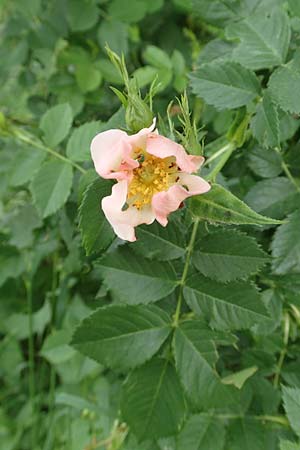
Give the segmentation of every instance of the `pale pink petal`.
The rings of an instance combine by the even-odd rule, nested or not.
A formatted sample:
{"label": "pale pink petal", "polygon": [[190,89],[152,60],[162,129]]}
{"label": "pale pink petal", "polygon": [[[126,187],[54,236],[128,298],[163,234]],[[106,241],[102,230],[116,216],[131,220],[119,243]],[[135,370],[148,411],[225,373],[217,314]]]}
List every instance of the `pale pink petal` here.
{"label": "pale pink petal", "polygon": [[190,196],[205,193],[210,189],[210,185],[200,177],[184,173],[179,175],[180,179],[178,184],[172,186],[166,191],[159,192],[152,197],[152,207],[156,217],[156,219],[162,226],[166,226],[168,222],[167,216],[172,212],[176,211],[184,200]]}
{"label": "pale pink petal", "polygon": [[121,130],[113,129],[102,132],[96,135],[92,141],[91,146],[91,153],[95,168],[95,169],[100,176],[104,178],[118,178],[119,174],[116,174],[123,159],[123,155],[129,151],[130,147],[127,140],[128,138],[127,134]]}
{"label": "pale pink petal", "polygon": [[204,161],[204,159],[202,156],[188,155],[185,150],[181,145],[176,143],[165,137],[157,134],[152,133],[148,136],[147,143],[147,152],[151,154],[160,158],[164,158],[174,156],[176,159],[177,164],[182,171],[189,173],[196,172]]}
{"label": "pale pink petal", "polygon": [[209,183],[199,176],[183,173],[179,173],[179,179],[178,184],[179,182],[182,186],[186,186],[188,189],[189,196],[200,194],[204,193],[209,191],[211,187]]}
{"label": "pale pink petal", "polygon": [[102,209],[107,219],[113,228],[115,233],[122,239],[132,242],[136,240],[134,227],[144,223],[149,224],[155,220],[155,217],[150,206],[143,208],[140,210],[131,206],[125,211],[121,211],[126,201],[127,196],[128,184],[126,180],[124,180],[117,183],[113,186],[111,195],[102,199]]}
{"label": "pale pink petal", "polygon": [[[154,131],[156,123],[156,118],[154,118],[153,121],[152,125],[150,127],[141,129],[138,133],[129,136],[129,141],[132,146],[133,149],[141,149],[145,150],[146,148],[147,137]],[[156,135],[156,133],[153,134]]]}

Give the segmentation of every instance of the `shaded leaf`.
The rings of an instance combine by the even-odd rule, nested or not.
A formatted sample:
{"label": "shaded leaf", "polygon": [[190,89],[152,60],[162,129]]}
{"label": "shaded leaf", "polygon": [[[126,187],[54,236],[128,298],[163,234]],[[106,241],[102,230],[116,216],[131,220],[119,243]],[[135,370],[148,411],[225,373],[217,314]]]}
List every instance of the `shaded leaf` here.
{"label": "shaded leaf", "polygon": [[294,432],[300,437],[300,423],[299,419],[300,415],[300,388],[292,388],[283,386],[282,390],[283,396],[283,400],[284,408],[286,412],[288,418]]}
{"label": "shaded leaf", "polygon": [[184,425],[178,436],[176,450],[223,450],[225,442],[225,429],[223,425],[220,421],[216,421],[212,415],[198,414],[190,417]]}
{"label": "shaded leaf", "polygon": [[273,99],[283,110],[292,113],[300,114],[300,67],[296,67],[290,63],[290,64],[279,68],[274,71],[269,79],[268,88]]}
{"label": "shaded leaf", "polygon": [[81,231],[83,244],[87,254],[88,255],[99,252],[107,248],[114,238],[115,237],[114,233],[101,208],[101,202],[102,198],[110,194],[112,185],[108,180],[104,180],[98,177],[94,182],[89,185],[83,197],[79,211],[79,227]]}
{"label": "shaded leaf", "polygon": [[268,149],[256,146],[248,152],[248,164],[252,171],[256,174],[263,178],[273,178],[278,176],[282,171],[282,158],[280,154],[275,151],[271,151]]}
{"label": "shaded leaf", "polygon": [[280,147],[279,125],[279,121],[277,107],[273,102],[270,96],[266,90],[262,102],[258,104],[256,110],[256,114],[253,118],[251,122],[251,129],[254,136],[262,146],[267,147]]}
{"label": "shaded leaf", "polygon": [[151,439],[155,436],[157,438],[175,434],[178,430],[184,417],[185,411],[185,404],[183,395],[179,381],[175,371],[168,361],[161,359],[154,359],[132,372],[127,379],[124,385],[121,402],[121,410],[124,418],[133,432],[140,440],[148,438]]}

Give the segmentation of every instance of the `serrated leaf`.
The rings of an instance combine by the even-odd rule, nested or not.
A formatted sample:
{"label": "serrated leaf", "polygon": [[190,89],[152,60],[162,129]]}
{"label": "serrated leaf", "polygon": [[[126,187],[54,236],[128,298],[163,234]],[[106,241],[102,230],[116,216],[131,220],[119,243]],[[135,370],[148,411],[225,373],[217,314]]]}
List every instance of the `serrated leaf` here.
{"label": "serrated leaf", "polygon": [[133,250],[151,259],[157,259],[162,261],[166,261],[182,257],[185,253],[185,236],[182,229],[177,225],[175,221],[171,221],[165,229],[155,222],[148,226],[142,226],[137,228],[137,241],[132,246]]}
{"label": "serrated leaf", "polygon": [[288,50],[291,32],[289,22],[289,18],[283,10],[275,7],[269,14],[258,14],[248,17],[244,20],[230,25],[227,29],[227,36],[230,38],[238,38],[240,41],[239,45],[233,50],[232,57],[234,60],[251,69],[256,70],[272,67],[284,63]]}
{"label": "serrated leaf", "polygon": [[72,109],[68,103],[64,103],[55,106],[46,111],[46,113],[42,116],[40,124],[40,128],[44,133],[44,140],[49,146],[54,147],[58,145],[68,134],[71,127],[73,116]]}
{"label": "serrated leaf", "polygon": [[225,442],[225,430],[224,426],[220,421],[216,421],[212,415],[198,414],[190,417],[184,425],[178,436],[176,450],[223,450]]}
{"label": "serrated leaf", "polygon": [[300,194],[297,191],[295,187],[290,180],[284,177],[278,177],[272,179],[264,180],[256,183],[247,194],[245,198],[246,203],[252,208],[259,213],[280,219],[290,212],[296,209],[299,205]]}
{"label": "serrated leaf", "polygon": [[100,130],[101,126],[99,122],[95,121],[93,122],[86,123],[75,129],[72,133],[69,139],[67,144],[67,148],[66,152],[68,157],[74,161],[82,162],[83,161],[91,161],[90,149],[90,145],[93,138]]}
{"label": "serrated leaf", "polygon": [[240,225],[244,224],[253,225],[266,225],[279,224],[282,222],[258,214],[234,195],[218,184],[213,184],[209,192],[196,196],[192,197],[191,204],[191,212],[196,217],[213,222]]}
{"label": "serrated leaf", "polygon": [[300,273],[300,209],[288,216],[287,220],[288,222],[280,226],[276,231],[271,246],[273,259],[274,258],[272,266],[275,274],[279,275],[291,273]]}
{"label": "serrated leaf", "polygon": [[133,432],[140,440],[149,438],[150,439],[173,435],[178,431],[185,414],[185,404],[183,395],[179,381],[174,368],[170,364],[167,360],[159,359],[154,359],[132,372],[124,384],[121,402],[121,410],[124,418]]}
{"label": "serrated leaf", "polygon": [[299,419],[300,415],[300,388],[292,388],[283,386],[282,391],[284,408],[292,428],[295,433],[300,437],[300,423]]}
{"label": "serrated leaf", "polygon": [[230,450],[241,450],[242,447],[245,450],[266,450],[265,441],[265,434],[264,429],[261,424],[257,421],[246,418],[242,418],[233,422],[229,430],[229,446]]}
{"label": "serrated leaf", "polygon": [[239,389],[241,389],[246,381],[253,375],[257,372],[258,368],[258,367],[254,366],[242,370],[238,372],[233,373],[229,375],[228,375],[222,379],[222,383],[226,385],[233,385]]}
{"label": "serrated leaf", "polygon": [[248,164],[252,171],[256,174],[263,178],[273,178],[278,176],[282,171],[282,156],[276,151],[274,151],[261,147],[256,146],[248,152]]}
{"label": "serrated leaf", "polygon": [[228,401],[229,393],[225,386],[222,385],[215,368],[215,364],[218,358],[215,342],[216,334],[212,331],[199,320],[183,322],[176,330],[174,336],[173,346],[175,358],[176,369],[181,379],[183,385],[192,403],[198,407],[212,407],[221,406]]}
{"label": "serrated leaf", "polygon": [[253,285],[246,282],[232,282],[227,284],[223,284],[215,282],[213,283],[209,280],[197,274],[187,279],[184,289],[184,297],[189,306],[197,315],[204,316],[220,329],[239,329],[248,328],[255,324],[265,320],[269,318],[260,297],[259,293]]}
{"label": "serrated leaf", "polygon": [[265,147],[280,147],[279,125],[279,121],[277,107],[273,102],[268,92],[266,91],[263,98],[262,102],[258,104],[256,110],[256,114],[253,118],[251,122],[251,129],[254,136],[261,145]]}
{"label": "serrated leaf", "polygon": [[145,306],[113,305],[105,308],[101,308],[94,312],[88,317],[84,319],[74,333],[71,344],[78,350],[85,355],[96,360],[102,364],[111,368],[125,371],[140,365],[144,363],[156,353],[171,331],[169,320],[169,316],[161,309],[153,305]]}
{"label": "serrated leaf", "polygon": [[42,217],[44,218],[56,212],[66,202],[71,190],[73,177],[73,173],[71,165],[59,160],[52,160],[54,161],[49,161],[43,164],[32,181],[30,188],[33,197],[34,203]]}
{"label": "serrated leaf", "polygon": [[97,262],[97,266],[101,268],[101,274],[106,285],[112,294],[118,301],[128,304],[145,304],[156,301],[169,295],[176,287],[178,283],[175,271],[171,264],[148,260],[140,256],[138,257],[129,247],[122,247],[108,254]]}
{"label": "serrated leaf", "polygon": [[192,89],[195,94],[205,100],[205,102],[220,110],[237,108],[241,106],[246,105],[252,100],[260,94],[260,86],[258,80],[253,72],[236,63],[225,61],[218,61],[210,63],[204,64],[190,75]]}
{"label": "serrated leaf", "polygon": [[298,444],[294,442],[284,440],[281,440],[280,443],[280,450],[300,450],[300,444]]}
{"label": "serrated leaf", "polygon": [[254,238],[250,237],[245,234],[235,230],[230,230],[225,229],[212,233],[206,236],[198,241],[194,252],[192,261],[196,268],[204,275],[215,280],[223,282],[231,281],[241,278],[245,278],[259,270],[268,260],[267,254],[263,252],[257,244]]}
{"label": "serrated leaf", "polygon": [[300,67],[295,68],[295,64],[291,63],[285,66],[280,67],[273,72],[269,80],[268,84],[268,88],[273,99],[283,110],[291,113],[300,114]]}
{"label": "serrated leaf", "polygon": [[111,184],[108,180],[104,180],[98,177],[94,182],[90,184],[85,192],[79,211],[79,227],[81,232],[83,244],[87,254],[88,255],[99,252],[107,248],[114,238],[115,236],[111,227],[105,217],[101,207],[101,201],[103,197],[111,194]]}

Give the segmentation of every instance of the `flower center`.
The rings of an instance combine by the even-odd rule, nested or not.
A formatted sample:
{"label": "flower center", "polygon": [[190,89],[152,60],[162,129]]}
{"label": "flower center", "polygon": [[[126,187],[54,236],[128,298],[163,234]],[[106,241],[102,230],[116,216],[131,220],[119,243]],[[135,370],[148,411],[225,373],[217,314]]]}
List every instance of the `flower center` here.
{"label": "flower center", "polygon": [[133,170],[133,178],[128,187],[127,204],[134,206],[138,209],[140,209],[144,206],[150,204],[152,199],[153,195],[159,192],[168,190],[170,186],[176,183],[178,176],[178,167],[173,156],[162,159],[154,156],[146,152],[141,152],[137,157],[137,159],[140,164],[137,168]]}

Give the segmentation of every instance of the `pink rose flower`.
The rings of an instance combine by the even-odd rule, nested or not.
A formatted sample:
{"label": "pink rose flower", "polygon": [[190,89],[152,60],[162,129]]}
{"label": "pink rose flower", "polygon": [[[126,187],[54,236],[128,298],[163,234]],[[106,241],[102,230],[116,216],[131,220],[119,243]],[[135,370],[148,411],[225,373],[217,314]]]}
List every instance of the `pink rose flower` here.
{"label": "pink rose flower", "polygon": [[118,236],[122,239],[132,242],[136,240],[134,228],[141,224],[150,224],[156,219],[162,226],[166,226],[168,222],[168,215],[179,208],[182,202],[188,197],[206,192],[210,189],[210,185],[200,177],[191,173],[196,172],[205,160],[202,156],[188,155],[182,146],[157,133],[154,122],[151,127],[142,129],[136,134],[130,136],[122,130],[114,129],[100,133],[93,138],[91,145],[91,153],[95,169],[100,176],[107,179],[116,179],[117,183],[113,186],[111,195],[102,199],[102,207],[104,214]]}

